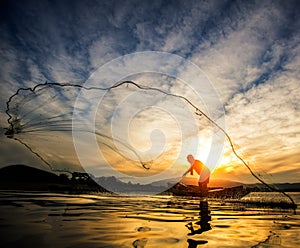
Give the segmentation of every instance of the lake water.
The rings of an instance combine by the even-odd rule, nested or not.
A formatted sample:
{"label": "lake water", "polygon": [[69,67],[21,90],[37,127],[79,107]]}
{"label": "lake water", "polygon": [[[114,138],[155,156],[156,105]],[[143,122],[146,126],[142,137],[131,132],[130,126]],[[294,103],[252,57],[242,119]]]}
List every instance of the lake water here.
{"label": "lake water", "polygon": [[[300,247],[300,225],[299,206],[296,216],[290,209],[262,208],[250,206],[244,204],[212,200],[199,202],[199,199],[186,197],[156,196],[143,197],[139,196],[80,195],[73,195],[50,193],[16,192],[0,191],[0,215],[1,239],[0,247],[98,247],[233,247]],[[300,193],[290,193],[298,205],[300,201]]]}

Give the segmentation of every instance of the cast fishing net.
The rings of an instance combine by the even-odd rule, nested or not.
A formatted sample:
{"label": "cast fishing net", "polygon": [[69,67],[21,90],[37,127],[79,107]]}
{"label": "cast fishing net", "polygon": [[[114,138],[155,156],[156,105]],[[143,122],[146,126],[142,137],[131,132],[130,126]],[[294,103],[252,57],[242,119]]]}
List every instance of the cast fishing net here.
{"label": "cast fishing net", "polygon": [[[135,72],[119,81],[106,75],[100,79],[94,74],[90,82],[74,83],[42,83],[30,88],[20,88],[7,102],[8,127],[6,133],[7,137],[14,139],[26,147],[41,160],[44,168],[57,172],[64,172],[85,171],[97,177],[102,176],[109,177],[113,176],[119,179],[141,184],[145,183],[150,184],[169,179],[180,180],[180,174],[186,170],[186,154],[199,154],[203,162],[212,170],[220,161],[224,144],[226,148],[224,153],[229,153],[240,165],[245,167],[250,175],[271,191],[279,192],[294,203],[292,198],[272,184],[272,176],[260,167],[255,166],[244,160],[242,149],[238,149],[230,136],[225,130],[222,109],[215,103],[216,95],[210,95],[211,90],[205,83],[195,89],[180,79],[185,77],[182,71],[174,76],[159,70],[159,74],[153,71],[140,73]],[[203,75],[195,75],[201,82],[205,81]]]}

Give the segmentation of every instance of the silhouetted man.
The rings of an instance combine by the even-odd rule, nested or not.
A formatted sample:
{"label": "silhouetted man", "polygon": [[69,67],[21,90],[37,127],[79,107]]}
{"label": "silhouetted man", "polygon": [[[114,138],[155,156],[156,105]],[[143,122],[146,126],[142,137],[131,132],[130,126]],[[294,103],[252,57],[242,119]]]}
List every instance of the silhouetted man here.
{"label": "silhouetted man", "polygon": [[198,182],[200,194],[200,196],[205,197],[206,197],[208,193],[207,184],[209,183],[210,171],[201,161],[197,160],[196,161],[194,157],[190,153],[187,157],[188,162],[192,165],[190,167],[183,175],[183,176],[187,175],[189,172],[192,176],[193,174],[194,169],[195,170],[199,176]]}

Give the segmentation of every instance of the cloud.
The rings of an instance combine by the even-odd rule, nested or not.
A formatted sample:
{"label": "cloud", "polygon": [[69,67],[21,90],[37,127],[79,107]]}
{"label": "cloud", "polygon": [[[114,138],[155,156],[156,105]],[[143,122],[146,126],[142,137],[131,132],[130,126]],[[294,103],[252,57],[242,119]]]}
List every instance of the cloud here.
{"label": "cloud", "polygon": [[281,168],[281,172],[284,176],[284,171],[298,166],[297,155],[300,144],[299,135],[300,131],[299,98],[300,91],[298,85],[298,80],[294,80],[293,73],[286,72],[268,80],[262,84],[254,86],[246,92],[237,94],[226,106],[227,110],[227,128],[228,132],[239,145],[242,151],[247,150],[246,160],[249,159],[254,162],[253,166],[259,171],[266,170],[271,173],[274,167],[278,167],[274,172],[278,172],[278,168]]}
{"label": "cloud", "polygon": [[[156,50],[174,53],[189,59],[202,69],[218,92],[226,110],[227,129],[243,152],[248,151],[249,156],[259,164],[273,170],[274,166],[283,166],[284,162],[288,164],[287,168],[274,172],[283,174],[293,170],[297,164],[296,152],[299,145],[299,89],[300,37],[298,3],[291,1],[287,3],[266,1],[262,2],[202,1],[185,2],[181,1],[112,1],[93,4],[87,2],[77,1],[70,3],[61,1],[45,2],[29,1],[25,3],[8,2],[5,10],[1,10],[0,67],[0,110],[4,112],[7,98],[20,87],[27,87],[45,81],[63,82],[70,81],[84,81],[100,66],[109,61],[125,54],[139,51]],[[167,89],[189,94],[185,89],[170,85]],[[151,66],[151,61],[140,61],[141,64]],[[190,81],[198,76],[193,71],[190,75]],[[5,125],[5,115],[1,115],[1,124]],[[202,93],[209,96],[207,89],[203,86]],[[212,107],[213,103],[207,100],[201,107],[206,104]],[[139,78],[147,81],[147,76]],[[191,95],[194,101],[198,98]]]}

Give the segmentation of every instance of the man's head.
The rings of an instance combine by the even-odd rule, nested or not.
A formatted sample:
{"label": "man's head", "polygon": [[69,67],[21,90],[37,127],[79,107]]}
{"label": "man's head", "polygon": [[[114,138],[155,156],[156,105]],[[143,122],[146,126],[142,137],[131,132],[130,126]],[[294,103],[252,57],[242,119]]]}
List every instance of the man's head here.
{"label": "man's head", "polygon": [[193,155],[189,154],[187,157],[188,162],[191,164],[193,164],[195,161],[195,159]]}

